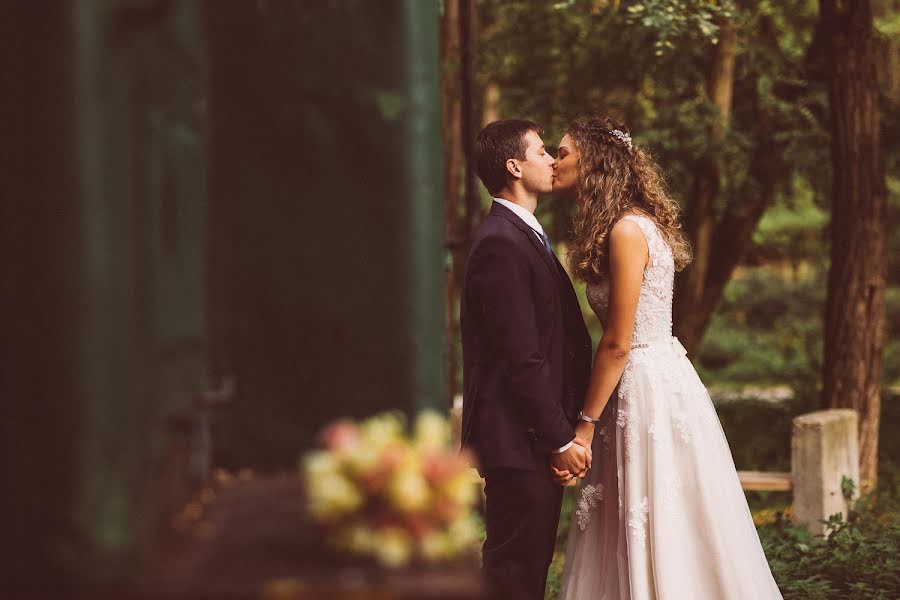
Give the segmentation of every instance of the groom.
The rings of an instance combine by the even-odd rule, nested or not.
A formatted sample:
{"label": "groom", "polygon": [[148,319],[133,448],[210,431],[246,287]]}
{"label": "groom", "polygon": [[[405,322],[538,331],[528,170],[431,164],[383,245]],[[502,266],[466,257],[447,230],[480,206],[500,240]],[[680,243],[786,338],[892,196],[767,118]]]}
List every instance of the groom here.
{"label": "groom", "polygon": [[547,236],[534,216],[538,195],[552,191],[554,158],[545,150],[537,124],[521,120],[502,120],[490,124],[479,133],[476,143],[477,174],[494,198],[489,214],[474,237],[467,265],[461,308],[464,391],[462,442],[476,453],[485,482],[486,540],[483,546],[483,568],[496,598],[542,600],[554,548],[563,489],[552,480],[550,466],[582,475],[592,460],[586,443],[575,437],[574,426],[585,395],[591,362],[591,344],[571,282],[551,249]]}

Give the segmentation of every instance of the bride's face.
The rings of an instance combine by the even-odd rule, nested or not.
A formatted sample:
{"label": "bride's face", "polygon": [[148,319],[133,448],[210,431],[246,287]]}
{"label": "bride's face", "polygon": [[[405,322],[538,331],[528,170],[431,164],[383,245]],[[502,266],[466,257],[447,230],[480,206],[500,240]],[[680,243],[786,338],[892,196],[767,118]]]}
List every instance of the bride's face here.
{"label": "bride's face", "polygon": [[574,141],[570,135],[566,134],[561,140],[558,147],[558,154],[556,162],[554,166],[553,189],[554,194],[562,196],[569,196],[574,193],[577,174],[578,153]]}

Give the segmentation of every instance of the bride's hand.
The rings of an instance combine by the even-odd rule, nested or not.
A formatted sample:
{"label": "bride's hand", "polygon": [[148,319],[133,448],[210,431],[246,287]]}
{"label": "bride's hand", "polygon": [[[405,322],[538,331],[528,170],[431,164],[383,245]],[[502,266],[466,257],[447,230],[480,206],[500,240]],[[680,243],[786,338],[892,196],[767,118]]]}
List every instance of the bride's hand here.
{"label": "bride's hand", "polygon": [[562,486],[568,485],[572,481],[574,480],[574,476],[567,470],[558,470],[555,466],[551,464],[550,467],[554,481],[558,484]]}
{"label": "bride's hand", "polygon": [[590,452],[596,425],[584,421],[580,421],[575,428],[576,437],[586,442],[582,445]]}

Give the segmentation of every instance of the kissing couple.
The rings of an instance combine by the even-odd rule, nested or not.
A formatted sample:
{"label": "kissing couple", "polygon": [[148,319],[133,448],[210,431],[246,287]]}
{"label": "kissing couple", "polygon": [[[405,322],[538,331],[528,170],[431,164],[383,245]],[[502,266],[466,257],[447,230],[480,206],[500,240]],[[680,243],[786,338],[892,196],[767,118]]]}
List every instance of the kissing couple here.
{"label": "kissing couple", "polygon": [[[555,545],[564,485],[577,478],[560,600],[663,599],[718,600],[780,599],[740,483],[729,447],[710,397],[671,328],[674,275],[691,261],[690,245],[681,228],[679,206],[665,191],[661,171],[646,152],[633,143],[628,127],[606,115],[576,119],[559,142],[556,158],[546,150],[538,124],[523,120],[500,120],[487,125],[476,138],[477,174],[495,200],[472,242],[461,301],[464,393],[462,444],[475,452],[485,485],[486,536],[481,559],[492,598],[542,600]],[[586,297],[604,330],[594,354],[573,284],[534,214],[540,195],[549,193],[575,205],[567,256],[571,273],[586,284]]]}

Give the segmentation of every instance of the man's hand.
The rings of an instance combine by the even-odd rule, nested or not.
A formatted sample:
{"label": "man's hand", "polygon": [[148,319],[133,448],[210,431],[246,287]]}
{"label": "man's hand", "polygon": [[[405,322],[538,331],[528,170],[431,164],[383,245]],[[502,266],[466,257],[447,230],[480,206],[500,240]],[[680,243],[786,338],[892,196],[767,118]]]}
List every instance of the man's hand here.
{"label": "man's hand", "polygon": [[567,451],[551,455],[551,466],[554,470],[554,474],[564,472],[578,474],[583,477],[591,463],[591,457],[590,450],[584,446],[583,442],[576,438],[575,443]]}
{"label": "man's hand", "polygon": [[[591,468],[592,462],[592,454],[590,448],[590,443],[580,437],[576,437],[574,441],[575,443],[567,452],[574,450],[577,448],[583,452],[586,459],[584,468],[579,471],[574,471],[580,479],[586,475],[587,469]],[[567,485],[576,475],[568,469],[559,467],[557,461],[551,459],[550,467],[555,481],[561,485]],[[554,458],[567,454],[565,453],[554,455]]]}

